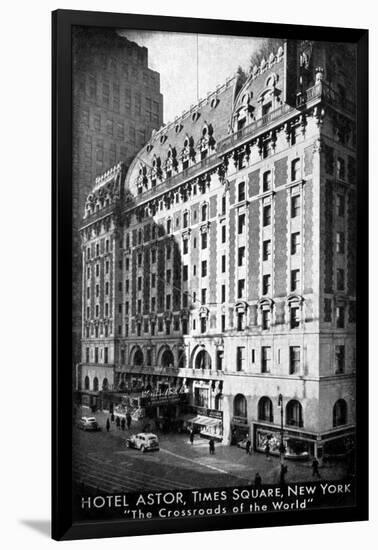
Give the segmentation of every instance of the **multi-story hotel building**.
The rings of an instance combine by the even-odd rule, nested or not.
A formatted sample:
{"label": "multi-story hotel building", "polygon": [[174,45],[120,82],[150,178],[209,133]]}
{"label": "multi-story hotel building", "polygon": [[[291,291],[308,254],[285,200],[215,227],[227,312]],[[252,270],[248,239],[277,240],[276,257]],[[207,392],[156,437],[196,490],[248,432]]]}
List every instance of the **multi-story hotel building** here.
{"label": "multi-story hotel building", "polygon": [[163,99],[160,90],[160,74],[148,67],[148,50],[118,34],[113,29],[84,27],[74,27],[73,36],[73,222],[73,338],[74,363],[80,361],[81,311],[81,249],[79,231],[82,220],[82,214],[88,194],[92,189],[94,180],[108,168],[122,160],[128,166],[135,155],[151,136],[152,130],[160,127],[163,120]]}
{"label": "multi-story hotel building", "polygon": [[325,44],[309,42],[288,42],[254,68],[244,83],[234,76],[181,116],[154,133],[126,172],[121,163],[99,177],[87,201],[82,228],[83,293],[82,362],[79,375],[81,392],[89,394],[130,389],[166,393],[155,413],[164,416],[169,394],[186,395],[184,407],[177,399],[173,414],[192,411],[192,423],[205,434],[229,443],[249,435],[256,449],[263,449],[268,441],[271,451],[277,450],[282,432],[288,453],[306,451],[319,457],[337,442],[341,445],[355,432],[355,253],[356,183],[354,83],[355,79],[353,53],[342,46]]}

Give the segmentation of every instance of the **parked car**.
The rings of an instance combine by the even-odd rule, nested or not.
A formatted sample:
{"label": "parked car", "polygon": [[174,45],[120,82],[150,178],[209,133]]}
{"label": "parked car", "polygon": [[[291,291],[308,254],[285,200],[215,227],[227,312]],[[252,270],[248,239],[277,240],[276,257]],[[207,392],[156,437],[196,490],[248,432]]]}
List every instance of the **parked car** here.
{"label": "parked car", "polygon": [[150,451],[159,450],[159,441],[157,436],[151,433],[137,433],[139,434],[134,434],[129,437],[131,438],[126,439],[126,446],[129,448],[134,448],[144,452]]}
{"label": "parked car", "polygon": [[83,417],[79,420],[78,425],[78,427],[86,431],[97,431],[100,429],[98,425],[98,423],[95,417]]}

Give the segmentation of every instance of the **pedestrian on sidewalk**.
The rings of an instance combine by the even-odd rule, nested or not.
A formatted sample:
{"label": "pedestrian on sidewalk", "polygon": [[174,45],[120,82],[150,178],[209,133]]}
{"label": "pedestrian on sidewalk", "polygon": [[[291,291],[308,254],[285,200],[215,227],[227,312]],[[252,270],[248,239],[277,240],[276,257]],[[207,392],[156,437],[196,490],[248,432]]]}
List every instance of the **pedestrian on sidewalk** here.
{"label": "pedestrian on sidewalk", "polygon": [[319,463],[317,459],[315,457],[312,463],[312,477],[317,476],[318,478],[322,478],[321,477],[319,470]]}
{"label": "pedestrian on sidewalk", "polygon": [[213,439],[210,439],[209,442],[209,451],[210,455],[214,455],[215,453],[215,444]]}
{"label": "pedestrian on sidewalk", "polygon": [[259,489],[261,487],[262,483],[262,479],[259,473],[257,472],[255,476],[254,484],[257,489]]}
{"label": "pedestrian on sidewalk", "polygon": [[112,412],[111,415],[111,422],[113,423],[115,419],[114,412]]}
{"label": "pedestrian on sidewalk", "polygon": [[118,415],[116,418],[116,425],[117,429],[120,429],[120,419]]}
{"label": "pedestrian on sidewalk", "polygon": [[246,443],[246,452],[249,456],[250,452],[251,446],[251,441],[248,439]]}
{"label": "pedestrian on sidewalk", "polygon": [[285,464],[281,464],[280,473],[280,485],[283,486],[284,486],[286,482],[285,478],[287,471],[288,470],[286,465]]}
{"label": "pedestrian on sidewalk", "polygon": [[192,430],[191,429],[189,438],[191,445],[193,445],[194,439],[194,431]]}
{"label": "pedestrian on sidewalk", "polygon": [[126,421],[125,422],[125,417],[122,417],[121,422],[121,427],[122,431],[125,431]]}
{"label": "pedestrian on sidewalk", "polygon": [[126,416],[126,422],[128,431],[129,430],[131,425],[131,421],[132,419],[130,413],[128,412]]}
{"label": "pedestrian on sidewalk", "polygon": [[110,429],[110,422],[108,417],[106,423],[106,429],[108,433]]}

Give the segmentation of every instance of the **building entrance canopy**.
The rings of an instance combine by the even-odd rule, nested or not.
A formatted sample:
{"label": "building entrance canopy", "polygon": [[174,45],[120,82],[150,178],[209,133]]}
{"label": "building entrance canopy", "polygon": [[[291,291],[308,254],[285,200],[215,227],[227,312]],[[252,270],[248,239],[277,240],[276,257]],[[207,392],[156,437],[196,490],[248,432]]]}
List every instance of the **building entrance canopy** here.
{"label": "building entrance canopy", "polygon": [[219,419],[209,417],[200,415],[196,416],[188,419],[187,422],[203,426],[214,426],[220,424],[222,421]]}

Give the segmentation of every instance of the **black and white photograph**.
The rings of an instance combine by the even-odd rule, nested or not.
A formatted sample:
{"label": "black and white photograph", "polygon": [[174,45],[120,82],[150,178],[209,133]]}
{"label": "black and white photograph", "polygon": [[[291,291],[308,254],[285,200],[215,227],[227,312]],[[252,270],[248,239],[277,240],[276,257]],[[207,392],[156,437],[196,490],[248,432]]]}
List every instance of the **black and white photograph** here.
{"label": "black and white photograph", "polygon": [[332,509],[352,509],[357,506],[358,399],[356,372],[359,356],[356,321],[360,304],[357,290],[358,234],[358,50],[354,41],[318,40],[285,32],[253,36],[194,32],[73,24],[72,29],[72,349],[71,377],[72,398],[72,486],[73,522],[119,521],[129,524],[158,520],[177,520],[261,516]]}

